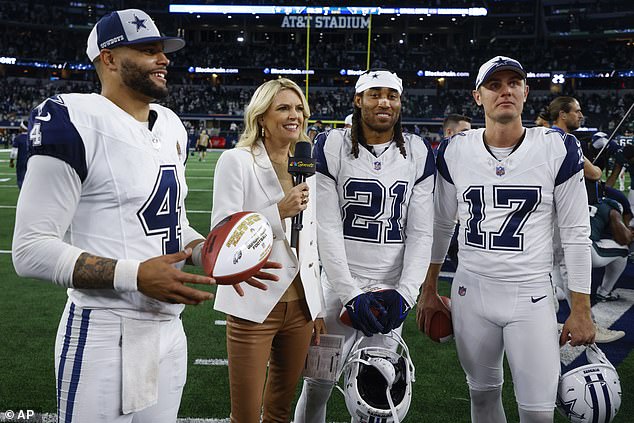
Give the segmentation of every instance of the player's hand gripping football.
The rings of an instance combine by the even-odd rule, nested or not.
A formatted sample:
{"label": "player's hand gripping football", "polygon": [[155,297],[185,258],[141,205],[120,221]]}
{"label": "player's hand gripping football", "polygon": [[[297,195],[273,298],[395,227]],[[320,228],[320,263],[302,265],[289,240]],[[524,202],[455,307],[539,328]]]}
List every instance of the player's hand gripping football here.
{"label": "player's hand gripping football", "polygon": [[[351,300],[345,305],[353,327],[358,330],[362,331],[364,335],[369,337],[383,331],[383,325],[377,320],[381,318],[387,313],[385,309],[375,297],[373,292],[367,292],[357,296]],[[373,309],[377,312],[377,315],[374,314]]]}
{"label": "player's hand gripping football", "polygon": [[[138,290],[147,296],[166,302],[193,305],[199,304],[214,297],[212,293],[185,286],[185,283],[208,285],[216,284],[212,277],[187,273],[175,268],[174,264],[188,259],[192,252],[191,247],[184,250],[176,253],[159,256],[146,260],[139,265],[137,277],[137,284]],[[266,289],[266,285],[256,278],[268,280],[278,280],[278,276],[260,270],[256,275],[245,282],[260,289]],[[267,262],[263,268],[281,268],[281,264],[273,262]],[[233,286],[240,295],[245,295],[241,287],[237,284]]]}
{"label": "player's hand gripping football", "polygon": [[420,295],[417,305],[417,315],[416,320],[418,329],[425,334],[430,334],[430,324],[434,315],[439,312],[445,314],[450,321],[451,319],[451,315],[449,311],[438,294],[435,292],[426,292],[424,289],[422,295]]}
{"label": "player's hand gripping football", "polygon": [[374,292],[375,297],[381,302],[386,310],[386,314],[378,320],[383,326],[382,334],[388,334],[391,330],[399,328],[405,320],[411,308],[399,292],[393,289]]}

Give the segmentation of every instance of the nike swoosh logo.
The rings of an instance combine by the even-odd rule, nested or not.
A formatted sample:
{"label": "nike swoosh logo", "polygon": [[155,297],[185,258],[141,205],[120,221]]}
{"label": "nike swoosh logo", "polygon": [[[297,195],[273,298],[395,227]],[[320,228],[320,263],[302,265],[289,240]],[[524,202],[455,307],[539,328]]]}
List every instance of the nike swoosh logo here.
{"label": "nike swoosh logo", "polygon": [[547,297],[546,295],[536,298],[534,297],[531,297],[531,301],[532,303],[536,303],[543,299]]}
{"label": "nike swoosh logo", "polygon": [[49,121],[51,120],[51,116],[50,113],[48,113],[44,116],[36,116],[35,119],[43,121]]}

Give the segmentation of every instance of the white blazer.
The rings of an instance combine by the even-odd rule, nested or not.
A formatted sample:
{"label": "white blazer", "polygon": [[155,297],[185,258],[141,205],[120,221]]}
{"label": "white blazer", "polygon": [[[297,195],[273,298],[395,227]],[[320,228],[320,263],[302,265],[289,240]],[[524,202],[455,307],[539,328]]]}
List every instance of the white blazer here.
{"label": "white blazer", "polygon": [[316,232],[315,176],[309,177],[306,182],[309,186],[310,197],[307,208],[303,214],[303,228],[299,236],[299,261],[295,249],[290,247],[291,219],[286,219],[286,233],[282,228],[282,224],[277,205],[284,195],[281,185],[262,142],[258,141],[253,150],[246,148],[234,148],[223,153],[217,163],[214,178],[212,227],[228,215],[241,211],[255,211],[264,215],[269,221],[272,227],[274,238],[273,249],[269,260],[279,262],[283,265],[283,269],[272,269],[266,270],[279,276],[280,281],[266,281],[269,290],[263,291],[244,283],[241,285],[245,293],[244,297],[240,297],[231,286],[218,286],[214,309],[233,316],[260,323],[264,321],[290,285],[299,271],[305,294],[305,298],[313,320],[321,316],[324,305],[323,295],[319,275],[319,267]]}

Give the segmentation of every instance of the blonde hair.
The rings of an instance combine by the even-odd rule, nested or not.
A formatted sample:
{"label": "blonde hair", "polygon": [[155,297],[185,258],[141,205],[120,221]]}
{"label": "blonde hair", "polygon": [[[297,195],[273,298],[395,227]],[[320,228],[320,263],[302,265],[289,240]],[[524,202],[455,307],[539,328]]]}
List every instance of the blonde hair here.
{"label": "blonde hair", "polygon": [[[303,114],[304,118],[301,129],[299,140],[304,141],[309,141],[306,131],[310,114],[309,106],[305,97],[299,86],[294,82],[286,78],[280,78],[263,83],[257,88],[252,97],[245,111],[244,118],[244,131],[241,135],[237,146],[253,148],[258,139],[263,139],[262,133],[262,126],[258,123],[258,119],[268,110],[277,94],[285,89],[293,90],[300,97],[303,107]],[[294,152],[294,143],[291,146],[291,152]]]}

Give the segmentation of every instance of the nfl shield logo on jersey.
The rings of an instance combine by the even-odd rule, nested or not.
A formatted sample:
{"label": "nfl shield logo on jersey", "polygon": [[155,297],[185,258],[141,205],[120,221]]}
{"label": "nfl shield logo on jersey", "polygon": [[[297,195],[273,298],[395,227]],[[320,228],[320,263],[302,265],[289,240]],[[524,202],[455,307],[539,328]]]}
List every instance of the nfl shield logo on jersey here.
{"label": "nfl shield logo on jersey", "polygon": [[503,166],[499,165],[497,166],[496,167],[496,175],[499,176],[503,176],[505,173],[505,168]]}
{"label": "nfl shield logo on jersey", "polygon": [[461,285],[458,289],[458,293],[460,296],[464,296],[466,295],[466,291],[467,291],[466,287],[462,286]]}
{"label": "nfl shield logo on jersey", "polygon": [[381,170],[382,165],[380,161],[376,161],[372,164],[374,165],[374,170],[379,171]]}

